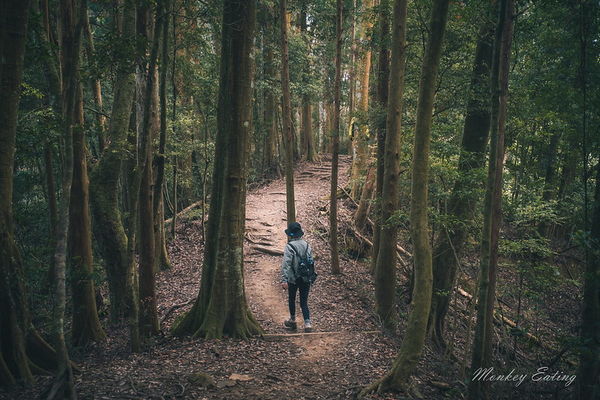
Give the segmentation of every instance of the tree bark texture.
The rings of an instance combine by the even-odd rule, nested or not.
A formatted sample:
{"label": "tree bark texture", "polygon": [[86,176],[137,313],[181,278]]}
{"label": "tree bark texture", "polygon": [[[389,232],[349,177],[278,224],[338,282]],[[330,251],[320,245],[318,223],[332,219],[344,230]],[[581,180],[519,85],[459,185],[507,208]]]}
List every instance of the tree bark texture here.
{"label": "tree bark texture", "polygon": [[[98,139],[99,153],[102,153],[106,147],[106,117],[103,113],[103,107],[102,88],[100,79],[97,77],[93,77],[90,82],[97,112],[96,113],[96,118],[98,133]],[[88,15],[86,13],[84,24],[85,46],[89,65],[93,62],[95,55],[95,48]]]}
{"label": "tree bark texture", "polygon": [[[128,258],[128,239],[119,205],[119,182],[122,168],[128,149],[127,139],[131,113],[135,92],[135,50],[129,46],[130,51],[120,57],[116,67],[115,87],[111,115],[108,128],[108,145],[96,167],[92,169],[90,187],[95,237],[104,262],[109,288],[111,318],[114,323],[129,315],[132,289],[132,270]],[[123,12],[123,30],[120,34],[121,39],[135,36],[135,20],[136,8],[133,0],[125,0]]]}
{"label": "tree bark texture", "polygon": [[336,5],[336,49],[334,86],[333,125],[331,132],[332,138],[332,150],[330,200],[329,225],[329,241],[331,257],[331,270],[333,274],[338,274],[341,272],[339,262],[339,248],[337,235],[338,231],[337,224],[337,194],[339,161],[340,131],[341,85],[342,32],[343,16],[343,4],[341,0],[337,0]]}
{"label": "tree bark texture", "polygon": [[139,159],[143,160],[138,173],[142,172],[139,181],[139,187],[138,216],[140,237],[139,244],[139,326],[141,338],[156,335],[159,331],[155,285],[155,243],[152,187],[153,183],[152,172],[152,144],[154,133],[158,127],[157,121],[158,113],[158,76],[157,63],[160,40],[165,19],[163,6],[159,4],[156,8],[152,42],[146,75],[142,129],[139,144]]}
{"label": "tree bark texture", "polygon": [[397,226],[388,222],[393,213],[398,209],[400,164],[400,154],[402,134],[401,129],[406,56],[406,30],[407,0],[396,0],[394,4],[392,35],[392,45],[387,118],[383,184],[381,207],[381,233],[375,271],[375,284],[376,310],[385,328],[390,329],[395,326],[395,284],[396,244]]}
{"label": "tree bark texture", "polygon": [[[498,244],[501,215],[502,175],[504,164],[504,137],[506,120],[508,91],[508,79],[510,63],[510,51],[512,42],[514,5],[513,0],[503,0],[500,4],[500,9],[492,62],[492,90],[491,135],[490,156],[484,210],[484,223],[481,244],[481,253],[477,315],[472,357],[471,371],[491,366],[491,347],[493,328],[493,311],[495,300],[495,293],[498,257]],[[488,398],[487,387],[489,382],[484,382],[480,380],[473,380],[469,382],[468,395],[470,400]],[[498,75],[494,74],[497,67]]]}
{"label": "tree bark texture", "polygon": [[[273,90],[270,86],[266,86],[264,90],[264,120],[265,130],[263,168],[266,171],[273,171],[278,170],[277,151],[277,126],[275,116],[276,104]],[[271,81],[275,80],[275,73],[272,35],[274,36],[273,27],[274,23],[273,12],[270,7],[264,6],[266,9],[265,13],[267,22],[267,31],[265,35],[265,49],[263,73],[266,80]]]}
{"label": "tree bark texture", "polygon": [[[302,109],[301,113],[302,123],[302,152],[305,156],[307,161],[314,161],[315,157],[314,150],[314,145],[312,117],[312,106],[310,97],[307,93],[302,96]],[[302,3],[302,8],[300,14],[300,30],[303,35],[307,35],[307,12],[306,10],[308,1],[304,0]],[[304,82],[307,86],[311,67],[310,62],[307,62],[304,68],[303,74],[305,80]],[[309,38],[304,37],[308,48],[310,48]]]}
{"label": "tree bark texture", "polygon": [[469,226],[473,218],[478,199],[477,189],[479,186],[478,173],[485,165],[485,152],[488,140],[490,124],[490,68],[492,53],[494,26],[487,23],[481,29],[476,48],[475,57],[469,92],[470,96],[466,112],[458,166],[458,176],[448,203],[448,214],[452,219],[460,222],[451,227],[443,227],[440,232],[433,253],[433,285],[432,302],[428,325],[429,333],[437,346],[441,348],[445,347],[444,336],[444,323],[456,278],[456,274],[467,237]]}
{"label": "tree bark texture", "polygon": [[[412,298],[412,308],[409,314],[406,331],[397,357],[390,372],[384,377],[379,385],[379,390],[407,391],[410,378],[420,358],[425,341],[428,315],[430,310],[432,284],[431,247],[429,239],[428,204],[429,154],[435,91],[449,4],[449,0],[436,0],[433,4],[429,27],[429,36],[421,70],[413,152],[410,218],[414,260],[414,288]],[[381,241],[380,258],[385,248]],[[386,164],[385,175],[389,171]],[[388,137],[392,131],[388,128]],[[386,143],[386,153],[388,150],[388,143]],[[384,197],[386,189],[384,186]]]}
{"label": "tree bark texture", "polygon": [[389,0],[381,0],[379,7],[379,22],[380,26],[379,47],[379,55],[377,79],[377,94],[376,98],[377,108],[382,111],[376,127],[377,137],[376,173],[374,225],[373,230],[373,243],[371,255],[371,271],[373,274],[376,268],[381,230],[381,200],[383,189],[385,147],[389,78],[390,71],[389,20]]}
{"label": "tree bark texture", "polygon": [[597,250],[600,245],[600,168],[597,167],[595,198],[591,223],[590,242],[590,247],[584,275],[584,282],[580,338],[582,346],[579,358],[579,367],[577,375],[577,400],[590,400],[598,398],[600,394],[600,383],[598,379],[600,375],[600,255]]}
{"label": "tree bark texture", "polygon": [[156,176],[153,189],[153,206],[154,222],[155,252],[155,266],[159,269],[166,269],[170,268],[170,262],[166,248],[166,244],[164,230],[164,204],[165,158],[167,134],[167,93],[166,93],[169,56],[169,49],[168,45],[169,41],[169,31],[168,14],[170,11],[170,0],[164,0],[164,7],[165,15],[164,17],[166,21],[163,25],[162,38],[162,48],[160,70],[159,88],[160,110],[160,132],[158,148],[158,153],[155,157],[155,166]]}
{"label": "tree bark texture", "polygon": [[282,71],[281,73],[282,95],[283,139],[285,154],[286,201],[287,211],[287,223],[289,224],[296,221],[295,210],[294,178],[293,174],[294,154],[294,140],[292,132],[291,97],[290,92],[288,42],[289,16],[287,12],[287,0],[280,0],[280,21],[281,43],[281,55],[282,59],[281,64]]}
{"label": "tree bark texture", "polygon": [[251,101],[252,89],[252,67],[251,56],[255,22],[256,4],[255,0],[225,0],[223,14],[219,97],[217,115],[217,134],[211,203],[209,213],[208,227],[200,291],[193,308],[174,327],[174,334],[191,334],[196,337],[215,338],[226,336],[238,338],[247,338],[262,332],[246,303],[243,268],[243,242],[245,214],[246,182],[249,138],[252,127]]}
{"label": "tree bark texture", "polygon": [[[67,248],[72,246],[68,240],[69,230],[73,228],[71,215],[77,212],[81,202],[75,206],[72,204],[79,193],[73,187],[81,184],[81,181],[73,185],[74,180],[82,178],[76,171],[75,163],[78,157],[75,142],[83,139],[82,92],[79,68],[84,14],[87,10],[86,1],[62,0],[60,4],[62,72],[63,91],[64,147],[65,148],[62,185],[62,197],[60,206],[54,258],[55,285],[53,319],[53,333],[57,356],[56,377],[47,398],[52,399],[76,398],[72,371],[65,339],[64,326],[66,299],[66,280]],[[84,271],[82,254],[73,253],[72,247],[70,253],[73,272]],[[82,289],[83,285],[73,282],[72,286],[74,291]],[[80,296],[74,303],[81,304],[84,296]],[[79,323],[74,313],[73,324]],[[80,263],[77,268],[75,263]]]}
{"label": "tree bark texture", "polygon": [[[90,215],[89,208],[89,182],[87,172],[86,150],[84,133],[83,106],[83,94],[78,69],[80,65],[76,65],[76,78],[66,77],[62,79],[66,83],[72,78],[75,85],[75,106],[72,123],[74,127],[72,131],[73,137],[73,173],[70,196],[69,217],[69,255],[71,271],[70,275],[73,307],[72,340],[74,345],[83,346],[91,342],[103,340],[106,336],[100,324],[96,304],[94,282],[92,277],[93,271],[93,264]],[[65,61],[65,65],[69,64]]]}
{"label": "tree bark texture", "polygon": [[362,186],[361,181],[366,174],[369,154],[369,126],[368,122],[369,102],[369,88],[371,64],[371,58],[372,54],[370,40],[370,32],[373,26],[369,15],[373,6],[373,0],[365,0],[363,3],[363,22],[361,27],[362,31],[361,35],[364,48],[361,59],[360,80],[360,100],[358,104],[358,110],[361,114],[361,122],[358,129],[357,135],[353,137],[352,141],[354,158],[353,158],[351,182],[351,195],[354,199],[359,198]]}

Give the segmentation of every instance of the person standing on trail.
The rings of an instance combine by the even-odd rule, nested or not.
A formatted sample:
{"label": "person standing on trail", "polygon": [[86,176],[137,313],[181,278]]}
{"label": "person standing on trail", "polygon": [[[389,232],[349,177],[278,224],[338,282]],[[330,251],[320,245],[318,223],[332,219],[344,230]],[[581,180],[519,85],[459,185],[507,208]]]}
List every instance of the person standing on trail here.
{"label": "person standing on trail", "polygon": [[[288,238],[288,242],[285,247],[281,269],[281,284],[283,289],[288,291],[288,301],[290,316],[288,320],[284,321],[284,326],[289,329],[293,330],[297,330],[296,313],[296,294],[299,290],[300,304],[304,321],[304,328],[305,332],[312,332],[312,327],[308,305],[308,298],[311,285],[316,278],[316,273],[314,273],[314,265],[311,248],[307,242],[302,239],[304,233],[299,222],[292,222],[285,231]],[[307,264],[310,268],[309,272],[304,271]]]}

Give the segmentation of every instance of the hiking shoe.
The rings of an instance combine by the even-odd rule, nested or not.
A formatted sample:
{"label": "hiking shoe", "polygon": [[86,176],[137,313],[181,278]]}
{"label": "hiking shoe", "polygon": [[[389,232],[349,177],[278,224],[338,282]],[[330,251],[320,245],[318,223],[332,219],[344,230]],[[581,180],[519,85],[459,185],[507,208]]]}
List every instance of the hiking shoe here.
{"label": "hiking shoe", "polygon": [[312,325],[310,321],[305,321],[304,324],[304,330],[307,334],[308,333],[312,332]]}
{"label": "hiking shoe", "polygon": [[288,329],[292,330],[296,330],[297,329],[297,325],[296,321],[294,321],[290,319],[291,320],[288,320],[284,321],[284,326]]}

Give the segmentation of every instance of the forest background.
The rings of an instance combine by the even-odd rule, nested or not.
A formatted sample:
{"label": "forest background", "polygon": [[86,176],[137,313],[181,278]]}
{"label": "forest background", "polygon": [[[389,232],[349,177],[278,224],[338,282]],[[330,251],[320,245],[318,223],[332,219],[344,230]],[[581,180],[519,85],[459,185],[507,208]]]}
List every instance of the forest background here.
{"label": "forest background", "polygon": [[[394,390],[418,395],[412,376],[424,376],[421,356],[456,368],[452,385],[435,379],[434,388],[448,396],[493,397],[489,383],[467,378],[479,367],[548,365],[577,376],[577,385],[517,396],[597,398],[600,394],[600,141],[599,126],[600,39],[598,3],[587,0],[510,1],[386,0],[213,1],[165,0],[159,1],[3,0],[1,11],[0,175],[1,195],[0,370],[1,396],[27,396],[14,384],[44,382],[36,386],[48,398],[74,397],[77,361],[115,334],[128,340],[122,351],[137,353],[161,346],[162,333],[208,339],[227,337],[246,339],[266,333],[264,321],[254,315],[244,292],[244,242],[263,254],[279,255],[271,245],[263,246],[244,233],[247,193],[260,193],[271,183],[285,177],[286,223],[296,220],[294,174],[318,164],[329,171],[330,192],[309,226],[314,239],[324,241],[320,280],[360,276],[355,286],[372,312],[370,323],[390,336],[399,356],[382,378],[362,376],[360,387],[343,388],[363,397]],[[192,226],[203,255],[189,263],[202,267],[199,297],[158,308],[157,277],[169,277],[179,234]],[[508,389],[497,397],[516,395]]]}

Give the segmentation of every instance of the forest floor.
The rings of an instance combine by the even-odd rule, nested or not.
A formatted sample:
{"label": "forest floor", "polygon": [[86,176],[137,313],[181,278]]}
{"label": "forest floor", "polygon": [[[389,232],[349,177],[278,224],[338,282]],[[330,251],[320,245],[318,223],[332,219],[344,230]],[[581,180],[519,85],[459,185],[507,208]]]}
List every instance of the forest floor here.
{"label": "forest floor", "polygon": [[[400,326],[395,336],[381,334],[375,312],[372,280],[366,263],[342,254],[340,259],[342,274],[334,277],[329,270],[329,248],[327,243],[328,199],[330,187],[330,161],[324,157],[320,162],[300,164],[295,172],[295,186],[297,219],[302,225],[315,256],[319,279],[311,289],[309,303],[315,333],[304,334],[300,317],[298,333],[294,335],[283,328],[283,321],[288,317],[287,296],[279,284],[281,255],[286,242],[284,231],[286,227],[285,179],[278,179],[249,191],[247,197],[245,255],[245,274],[246,294],[251,310],[265,331],[265,336],[246,341],[227,339],[210,341],[169,336],[169,331],[175,319],[190,308],[198,293],[203,255],[202,222],[196,213],[181,218],[177,227],[177,239],[168,246],[173,267],[157,276],[158,311],[163,333],[143,353],[133,354],[128,350],[128,333],[124,327],[108,327],[108,340],[71,354],[81,370],[76,376],[77,390],[81,399],[348,399],[389,370],[399,347],[408,310],[405,300],[407,281],[406,267],[398,274]],[[426,346],[414,380],[425,399],[462,399],[464,392],[464,366],[468,364],[469,344],[467,320],[464,316],[469,310],[469,301],[455,295],[448,321],[448,337],[455,356],[452,361]],[[567,393],[558,386],[549,391],[538,391],[531,382],[525,382],[521,388],[506,383],[494,398],[563,398]],[[354,204],[347,198],[339,202],[340,240],[346,242]],[[0,398],[29,399],[39,397],[40,385],[6,394],[0,393]],[[350,158],[342,157],[340,161],[340,187],[347,184]],[[370,399],[399,399],[404,397],[371,395]],[[506,353],[506,344],[494,350]],[[466,266],[466,273],[475,273]]]}

